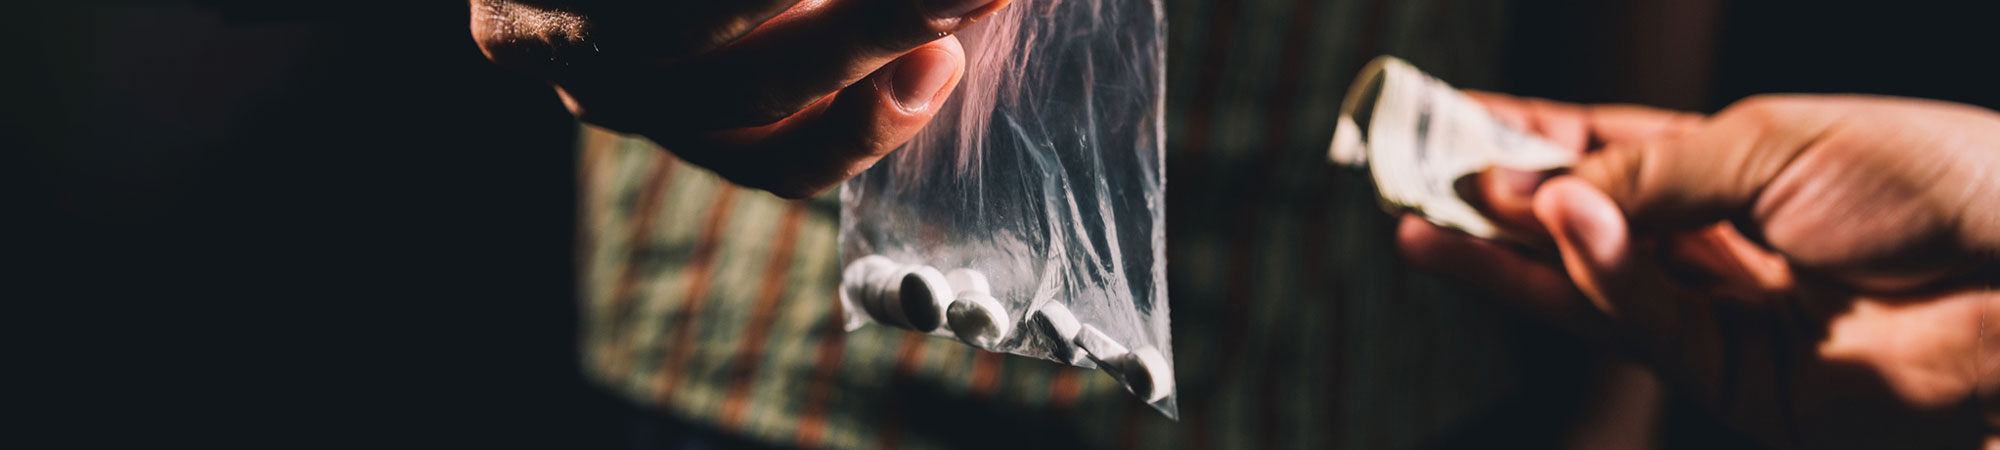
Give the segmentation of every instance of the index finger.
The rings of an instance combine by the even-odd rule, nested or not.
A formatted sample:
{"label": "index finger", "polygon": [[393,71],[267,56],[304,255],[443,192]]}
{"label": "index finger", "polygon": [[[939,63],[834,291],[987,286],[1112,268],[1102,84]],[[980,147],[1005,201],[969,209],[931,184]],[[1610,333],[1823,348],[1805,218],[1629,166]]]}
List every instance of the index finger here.
{"label": "index finger", "polygon": [[[1466,95],[1479,103],[1504,124],[1542,137],[1562,148],[1581,153],[1593,151],[1610,143],[1641,141],[1691,129],[1702,122],[1702,115],[1637,105],[1585,105],[1478,91],[1465,91]],[[1472,185],[1475,191],[1465,193],[1470,200],[1500,226],[1524,237],[1546,236],[1546,231],[1532,214],[1532,198],[1539,185],[1554,173],[1549,172],[1529,173],[1494,167],[1479,175]]]}
{"label": "index finger", "polygon": [[1651,139],[1666,134],[1684,132],[1700,124],[1705,118],[1700,114],[1632,104],[1580,104],[1528,97],[1521,97],[1476,90],[1461,90],[1465,95],[1483,106],[1501,123],[1547,139],[1563,148],[1581,151],[1595,150],[1607,143]]}
{"label": "index finger", "polygon": [[1629,104],[1588,105],[1585,116],[1586,124],[1592,140],[1591,151],[1608,143],[1640,141],[1686,132],[1700,125],[1706,118],[1700,114]]}

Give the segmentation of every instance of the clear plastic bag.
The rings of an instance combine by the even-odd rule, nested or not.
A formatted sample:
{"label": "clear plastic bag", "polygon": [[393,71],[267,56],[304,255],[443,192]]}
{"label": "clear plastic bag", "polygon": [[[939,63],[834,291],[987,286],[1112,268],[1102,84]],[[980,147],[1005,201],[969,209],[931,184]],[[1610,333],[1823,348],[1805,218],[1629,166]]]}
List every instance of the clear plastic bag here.
{"label": "clear plastic bag", "polygon": [[1016,0],[993,17],[957,34],[967,51],[968,69],[955,93],[931,124],[908,144],[843,185],[840,248],[844,270],[841,297],[849,329],[876,322],[960,340],[977,347],[1105,370],[1145,401],[1171,417],[1176,415],[1164,262],[1164,18],[1159,0]]}

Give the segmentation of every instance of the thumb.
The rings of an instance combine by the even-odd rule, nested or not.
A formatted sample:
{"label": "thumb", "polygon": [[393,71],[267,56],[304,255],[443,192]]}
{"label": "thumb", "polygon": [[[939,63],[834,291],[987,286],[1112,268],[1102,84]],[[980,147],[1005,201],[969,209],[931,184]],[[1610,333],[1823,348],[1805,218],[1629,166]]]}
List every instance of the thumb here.
{"label": "thumb", "polygon": [[1671,334],[1680,323],[1682,311],[1693,298],[1669,276],[1644,243],[1635,240],[1623,214],[1607,195],[1578,177],[1562,176],[1551,180],[1540,189],[1534,200],[1534,212],[1539,221],[1551,231],[1566,271],[1579,290],[1599,309],[1619,322],[1635,326],[1642,336],[1657,338]]}
{"label": "thumb", "polygon": [[1767,96],[1740,101],[1686,132],[1630,142],[1613,142],[1602,150],[1583,157],[1570,172],[1603,193],[1624,211],[1626,219],[1648,231],[1692,228],[1741,217],[1754,203],[1760,192],[1839,119],[1835,112],[1795,97]]}
{"label": "thumb", "polygon": [[1657,236],[1634,234],[1620,209],[1609,196],[1579,177],[1563,176],[1550,180],[1536,195],[1533,208],[1538,219],[1551,231],[1566,271],[1580,291],[1612,320],[1614,342],[1638,353],[1640,357],[1651,361],[1664,379],[1698,389],[1697,395],[1708,399],[1718,394],[1710,388],[1720,383],[1727,368],[1724,334],[1720,332],[1717,301],[1675,280],[1657,250]]}

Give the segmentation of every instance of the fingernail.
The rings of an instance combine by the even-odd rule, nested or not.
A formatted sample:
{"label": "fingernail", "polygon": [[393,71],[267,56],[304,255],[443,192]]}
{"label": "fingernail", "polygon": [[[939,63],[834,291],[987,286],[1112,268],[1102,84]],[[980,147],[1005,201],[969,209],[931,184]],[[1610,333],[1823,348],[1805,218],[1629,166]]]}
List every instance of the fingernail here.
{"label": "fingernail", "polygon": [[940,19],[957,18],[962,18],[980,9],[996,2],[996,0],[922,0],[922,7],[929,16]]}
{"label": "fingernail", "polygon": [[1545,189],[1559,204],[1557,208],[1560,226],[1567,240],[1577,247],[1598,267],[1615,267],[1625,256],[1627,244],[1627,234],[1626,225],[1621,213],[1608,197],[1585,184],[1572,180],[1559,183],[1553,183]]}
{"label": "fingernail", "polygon": [[1535,192],[1540,186],[1545,178],[1542,172],[1529,172],[1513,170],[1503,168],[1496,171],[1502,185],[1512,194],[1521,199],[1527,199],[1532,198]]}
{"label": "fingernail", "polygon": [[945,51],[933,49],[921,49],[899,59],[891,75],[890,83],[893,97],[899,106],[908,111],[924,111],[955,74],[957,70],[953,55]]}

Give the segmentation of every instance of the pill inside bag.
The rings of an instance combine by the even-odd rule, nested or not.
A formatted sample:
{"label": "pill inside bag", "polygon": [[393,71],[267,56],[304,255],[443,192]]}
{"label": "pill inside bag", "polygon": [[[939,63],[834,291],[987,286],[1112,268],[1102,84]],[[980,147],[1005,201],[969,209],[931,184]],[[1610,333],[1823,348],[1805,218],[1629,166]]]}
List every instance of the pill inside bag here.
{"label": "pill inside bag", "polygon": [[[868,292],[884,292],[854,270],[843,271],[842,300],[849,330],[873,324],[909,329],[981,348],[1090,368],[1102,366],[1077,350],[1074,338],[1031,323],[1036,313],[1053,304],[1124,349],[1151,348],[1153,369],[1136,397],[1172,418],[1178,413],[1171,380],[1153,383],[1153,376],[1172,377],[1172,348],[1164,265],[1166,178],[1163,141],[1165,28],[1160,0],[1015,0],[992,16],[956,34],[967,54],[966,72],[930,124],[903,146],[841,186],[839,248],[845,269],[864,258],[878,257],[900,266],[927,266],[943,272],[952,300],[943,304],[943,326],[920,330],[924,322],[906,317],[871,318],[870,311],[894,312],[864,298]],[[975,285],[984,285],[982,295],[965,295]],[[1129,378],[1106,373],[1129,386]]]}

